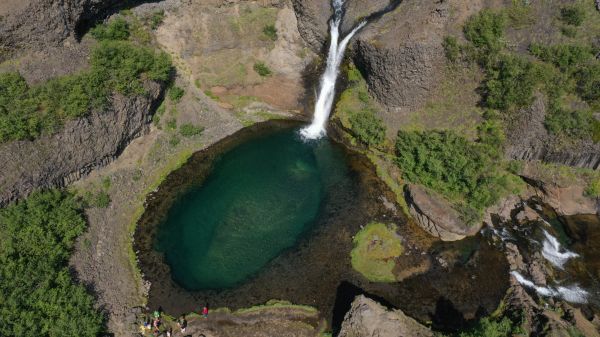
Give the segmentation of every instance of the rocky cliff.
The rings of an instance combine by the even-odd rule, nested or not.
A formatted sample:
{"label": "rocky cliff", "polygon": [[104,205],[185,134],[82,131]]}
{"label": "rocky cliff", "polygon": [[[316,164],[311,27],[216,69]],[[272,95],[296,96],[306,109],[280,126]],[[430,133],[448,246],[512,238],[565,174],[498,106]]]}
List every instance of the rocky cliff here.
{"label": "rocky cliff", "polygon": [[546,162],[578,167],[588,168],[596,170],[600,168],[600,143],[595,143],[590,140],[584,140],[572,142],[562,143],[560,139],[548,133],[544,125],[544,122],[547,111],[546,104],[546,98],[542,95],[537,95],[533,104],[528,108],[522,110],[517,119],[511,124],[509,133],[512,135],[507,140],[506,157],[511,159],[528,161],[539,160]]}
{"label": "rocky cliff", "polygon": [[86,117],[67,122],[61,131],[55,134],[43,136],[33,141],[14,141],[0,145],[0,205],[24,196],[39,188],[62,187],[78,179],[95,168],[105,165],[116,157],[132,139],[147,131],[153,109],[162,93],[162,87],[153,81],[145,84],[148,92],[148,96],[126,97],[119,95],[114,95],[111,108],[103,112],[93,112]]}
{"label": "rocky cliff", "polygon": [[388,310],[378,303],[362,295],[356,297],[352,304],[351,308],[345,316],[339,335],[339,337],[423,337],[434,336],[431,331],[403,313],[401,310]]}

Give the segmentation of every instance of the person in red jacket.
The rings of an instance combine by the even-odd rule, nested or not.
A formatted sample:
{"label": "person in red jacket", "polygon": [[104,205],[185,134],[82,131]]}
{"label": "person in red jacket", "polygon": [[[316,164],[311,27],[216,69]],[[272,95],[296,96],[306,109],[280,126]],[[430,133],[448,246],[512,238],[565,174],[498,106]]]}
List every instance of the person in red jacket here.
{"label": "person in red jacket", "polygon": [[208,304],[206,305],[205,305],[202,311],[202,314],[204,318],[208,318],[208,314],[209,310],[208,308]]}

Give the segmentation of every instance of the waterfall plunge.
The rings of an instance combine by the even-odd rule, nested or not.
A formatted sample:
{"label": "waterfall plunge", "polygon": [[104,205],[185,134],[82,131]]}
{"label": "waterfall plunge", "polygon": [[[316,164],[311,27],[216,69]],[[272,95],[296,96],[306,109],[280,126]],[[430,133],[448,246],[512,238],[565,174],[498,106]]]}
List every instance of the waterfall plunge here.
{"label": "waterfall plunge", "polygon": [[365,20],[358,25],[339,43],[339,27],[341,23],[343,12],[343,0],[333,0],[334,14],[330,26],[330,44],[326,68],[320,80],[320,90],[316,104],[312,123],[300,131],[303,138],[308,139],[318,139],[326,134],[326,124],[331,111],[335,94],[335,86],[339,71],[339,67],[341,63],[347,46],[351,38],[362,28],[368,23]]}

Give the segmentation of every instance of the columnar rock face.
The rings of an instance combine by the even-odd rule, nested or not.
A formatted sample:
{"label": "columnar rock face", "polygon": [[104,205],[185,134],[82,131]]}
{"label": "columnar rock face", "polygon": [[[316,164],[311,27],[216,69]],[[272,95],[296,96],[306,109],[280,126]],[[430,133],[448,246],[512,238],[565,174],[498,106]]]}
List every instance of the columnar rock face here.
{"label": "columnar rock face", "polygon": [[353,301],[350,311],[346,315],[342,325],[339,337],[419,337],[434,336],[430,330],[409,317],[399,310],[388,310],[376,302],[361,295]]}
{"label": "columnar rock face", "polygon": [[511,136],[507,140],[506,156],[511,159],[528,161],[535,160],[566,165],[570,166],[594,169],[600,169],[600,143],[594,143],[590,140],[574,142],[569,144],[561,144],[554,136],[550,135],[544,125],[545,117],[547,112],[546,99],[543,95],[537,95],[533,104],[528,108],[522,110],[517,121],[514,122],[510,129]]}
{"label": "columnar rock face", "polygon": [[34,190],[39,188],[62,187],[78,179],[97,167],[105,165],[115,158],[131,140],[147,131],[153,108],[161,94],[161,85],[149,81],[146,85],[149,92],[148,96],[128,97],[115,95],[110,109],[103,112],[93,112],[89,116],[67,122],[63,129],[56,134],[43,136],[33,141],[14,141],[0,145],[0,205],[25,196]]}
{"label": "columnar rock face", "polygon": [[463,239],[467,236],[476,234],[482,225],[467,226],[460,218],[459,214],[453,209],[451,205],[440,197],[432,194],[420,186],[411,184],[406,186],[405,191],[405,198],[409,207],[411,214],[417,222],[419,226],[432,235],[439,238],[444,241],[454,241]]}
{"label": "columnar rock face", "polygon": [[38,49],[42,47],[56,45],[73,36],[78,25],[87,20],[97,19],[97,15],[108,8],[122,2],[118,0],[64,0],[60,1],[46,0],[2,0],[0,4],[0,51],[27,48],[34,48]]}

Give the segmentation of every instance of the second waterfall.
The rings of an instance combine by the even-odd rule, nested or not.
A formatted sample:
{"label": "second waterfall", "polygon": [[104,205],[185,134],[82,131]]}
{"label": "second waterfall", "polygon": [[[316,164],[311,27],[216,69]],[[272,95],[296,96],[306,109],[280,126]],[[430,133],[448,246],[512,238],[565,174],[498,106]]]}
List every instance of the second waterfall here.
{"label": "second waterfall", "polygon": [[326,125],[332,108],[335,95],[335,87],[341,63],[347,46],[351,38],[362,28],[366,25],[367,21],[364,21],[359,24],[340,42],[340,34],[339,29],[343,15],[343,10],[344,0],[333,0],[332,4],[334,12],[330,25],[330,45],[328,55],[326,68],[320,80],[320,89],[316,104],[312,123],[300,131],[301,135],[306,139],[317,139],[326,135]]}

